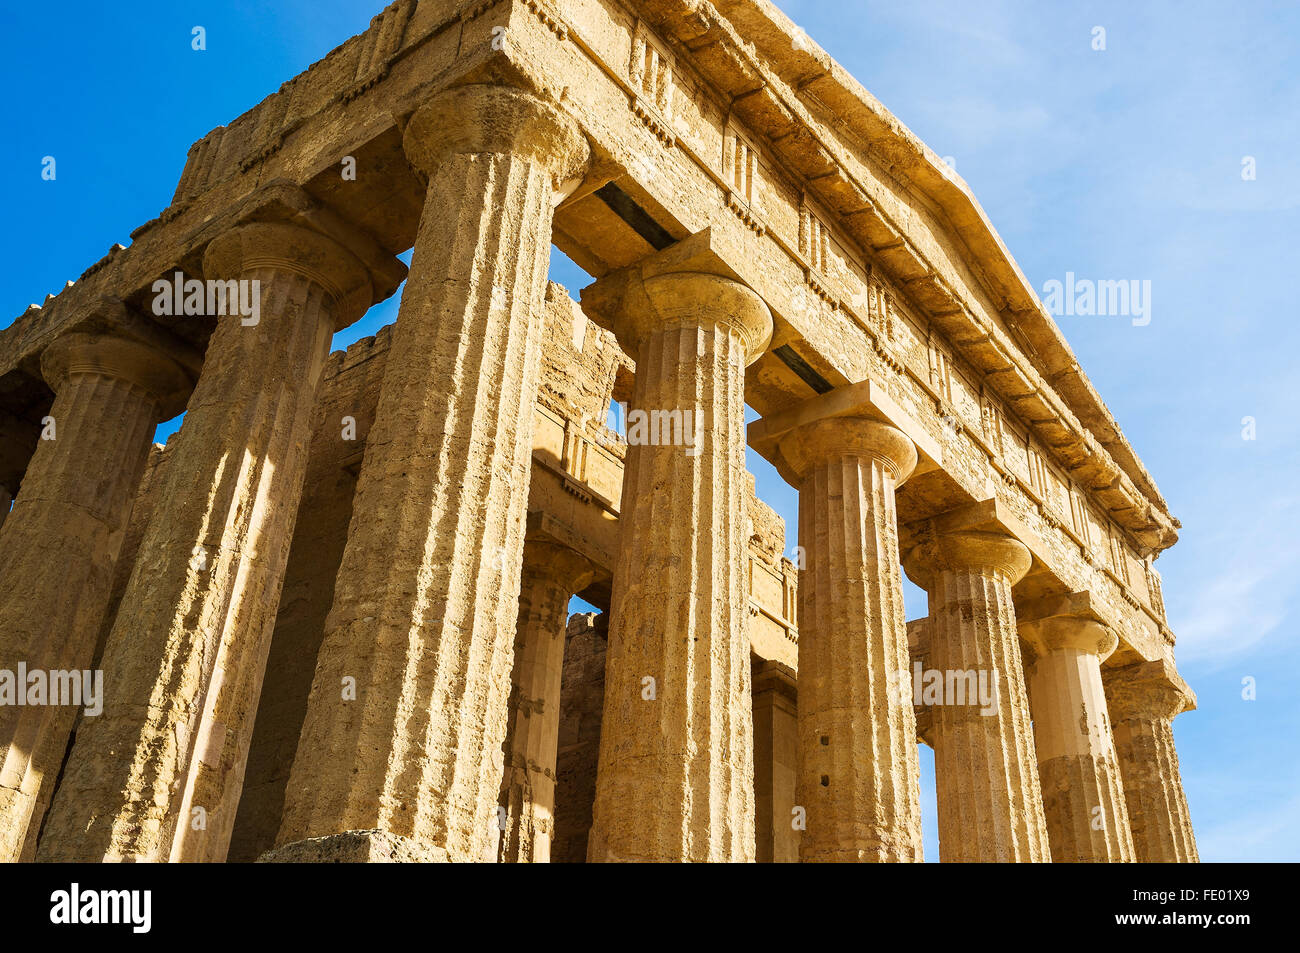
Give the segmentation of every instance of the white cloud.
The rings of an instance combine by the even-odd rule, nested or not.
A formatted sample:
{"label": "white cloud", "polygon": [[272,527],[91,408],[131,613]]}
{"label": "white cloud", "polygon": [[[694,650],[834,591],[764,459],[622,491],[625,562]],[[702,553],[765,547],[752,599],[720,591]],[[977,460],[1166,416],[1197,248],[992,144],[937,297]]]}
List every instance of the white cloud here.
{"label": "white cloud", "polygon": [[1298,503],[1293,497],[1270,501],[1258,508],[1255,526],[1243,526],[1232,520],[1217,520],[1224,530],[1213,538],[1195,541],[1206,558],[1198,564],[1204,575],[1201,581],[1183,579],[1184,598],[1172,610],[1171,624],[1177,637],[1177,652],[1180,663],[1197,663],[1211,670],[1251,652],[1281,625],[1300,592],[1300,545],[1294,537]]}

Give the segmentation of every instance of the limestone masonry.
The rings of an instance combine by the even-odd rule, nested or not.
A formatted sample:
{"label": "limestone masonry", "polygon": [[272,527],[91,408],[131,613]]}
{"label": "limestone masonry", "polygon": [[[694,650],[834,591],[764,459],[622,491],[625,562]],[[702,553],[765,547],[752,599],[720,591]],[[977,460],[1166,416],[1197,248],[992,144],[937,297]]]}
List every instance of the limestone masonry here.
{"label": "limestone masonry", "polygon": [[[1196,700],[1177,672],[1155,558],[1177,540],[1178,522],[964,182],[766,0],[396,0],[364,32],[191,149],[171,205],[64,289],[0,332],[0,673],[103,671],[103,706],[0,702],[0,858],[11,861],[922,861],[918,743],[934,748],[942,861],[1196,861],[1170,722]],[[755,494],[745,448],[763,455],[799,493],[798,541]],[[395,324],[332,355],[330,340],[405,283]],[[576,296],[546,279],[552,243],[596,278]],[[927,618],[904,618],[903,572],[929,594]],[[186,412],[167,447],[150,446],[155,425]],[[607,427],[612,403],[626,407],[624,434]],[[568,618],[574,594],[602,611]]]}

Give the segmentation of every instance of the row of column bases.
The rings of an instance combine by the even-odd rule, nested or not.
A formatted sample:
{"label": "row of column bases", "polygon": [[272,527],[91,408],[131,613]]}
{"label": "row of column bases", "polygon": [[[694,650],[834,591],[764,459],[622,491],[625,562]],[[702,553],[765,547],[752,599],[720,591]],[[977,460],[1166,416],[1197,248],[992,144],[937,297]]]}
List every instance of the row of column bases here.
{"label": "row of column bases", "polygon": [[[576,553],[523,539],[552,209],[589,163],[587,142],[556,106],[509,86],[465,86],[440,93],[406,125],[406,154],[428,179],[427,196],[291,777],[272,861],[547,859],[549,848],[565,606],[592,570]],[[314,397],[333,332],[357,319],[371,303],[371,278],[357,255],[338,241],[293,224],[262,222],[240,225],[207,247],[204,276],[260,280],[264,315],[256,327],[222,318],[210,343],[118,613],[102,634],[110,578],[154,427],[186,369],[154,350],[109,334],[68,335],[44,353],[58,439],[40,443],[0,537],[0,619],[0,668],[84,669],[98,656],[106,680],[103,714],[77,722],[70,708],[0,707],[0,859],[222,861],[229,844],[303,478]],[[634,405],[692,412],[707,424],[696,452],[646,444],[628,447],[589,859],[595,861],[747,861],[755,859],[753,732],[743,561],[745,541],[744,374],[769,343],[773,318],[751,289],[713,274],[670,273],[643,280],[628,295],[616,332],[637,363]],[[1112,635],[1064,618],[1017,629],[1010,588],[1029,564],[1026,549],[1010,538],[964,534],[933,540],[903,557],[931,594],[931,667],[992,669],[1003,687],[995,716],[940,706],[933,720],[943,860],[1046,860],[1064,860],[1194,860],[1169,727],[1174,707],[1136,689],[1110,732],[1098,666]],[[798,798],[807,815],[803,860],[921,860],[916,722],[899,686],[908,669],[894,495],[917,459],[906,437],[879,421],[837,419],[814,422],[787,439],[800,490],[800,540],[809,560],[800,584]],[[1039,708],[1031,737],[1017,631],[1040,651],[1029,678]]]}

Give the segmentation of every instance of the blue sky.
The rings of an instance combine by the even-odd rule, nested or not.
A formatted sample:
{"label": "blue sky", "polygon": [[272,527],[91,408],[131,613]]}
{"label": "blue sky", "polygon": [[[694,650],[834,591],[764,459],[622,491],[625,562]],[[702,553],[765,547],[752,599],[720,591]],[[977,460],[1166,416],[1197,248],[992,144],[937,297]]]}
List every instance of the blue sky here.
{"label": "blue sky", "polygon": [[[1190,808],[1203,860],[1300,860],[1300,716],[1293,698],[1300,662],[1295,638],[1300,555],[1297,535],[1296,303],[1290,288],[1300,261],[1300,4],[1260,2],[902,2],[835,3],[786,0],[779,5],[939,155],[951,156],[1036,290],[1071,271],[1082,277],[1151,280],[1151,324],[1136,328],[1128,318],[1062,317],[1059,322],[1076,354],[1184,525],[1179,543],[1158,560],[1181,670],[1199,696],[1199,710],[1176,719],[1176,736]],[[1243,678],[1255,678],[1256,701],[1242,699]],[[1243,157],[1255,157],[1256,179],[1243,180]],[[1095,26],[1105,27],[1106,50],[1092,49]],[[1256,440],[1243,440],[1244,417],[1255,419]]]}
{"label": "blue sky", "polygon": [[[1151,281],[1151,324],[1136,328],[1128,318],[1062,317],[1062,330],[1184,525],[1181,542],[1159,560],[1181,670],[1199,695],[1200,708],[1175,722],[1183,773],[1203,860],[1300,860],[1300,715],[1289,694],[1300,679],[1300,652],[1295,641],[1300,554],[1296,399],[1297,310],[1290,288],[1300,261],[1300,4],[1279,2],[1081,2],[893,0],[782,0],[781,7],[940,155],[951,156],[1035,288],[1066,276]],[[102,4],[73,0],[53,15],[36,5],[7,4],[0,14],[0,52],[7,96],[0,98],[0,180],[11,242],[0,262],[0,327],[65,284],[168,204],[190,143],[239,114],[351,35],[364,29],[382,3],[336,0]],[[794,544],[794,493],[751,453],[762,496],[785,516]],[[341,346],[395,319],[396,297],[337,338]],[[923,750],[927,855],[937,859],[931,765]],[[552,275],[575,292],[588,280],[557,254]],[[190,49],[195,24],[207,29],[207,51]],[[56,157],[57,179],[41,180],[43,157]],[[908,614],[924,614],[924,598],[912,588]],[[1256,700],[1241,697],[1244,678],[1256,679]],[[1096,26],[1105,27],[1106,50],[1092,49]],[[1253,156],[1256,178],[1242,179],[1243,158]],[[1245,417],[1254,418],[1256,439],[1242,439]]]}

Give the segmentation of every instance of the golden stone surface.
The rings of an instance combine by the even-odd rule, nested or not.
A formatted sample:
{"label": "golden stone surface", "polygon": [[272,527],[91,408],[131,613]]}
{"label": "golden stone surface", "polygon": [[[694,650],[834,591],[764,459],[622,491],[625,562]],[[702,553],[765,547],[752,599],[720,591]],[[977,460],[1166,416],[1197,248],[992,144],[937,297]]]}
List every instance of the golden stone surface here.
{"label": "golden stone surface", "polygon": [[[1195,861],[1170,720],[1196,703],[1177,671],[1155,557],[1177,541],[1178,522],[965,184],[767,0],[395,1],[363,33],[191,149],[171,205],[62,292],[0,333],[0,615],[0,667],[102,671],[105,709],[93,718],[69,707],[0,708],[0,859],[414,862],[921,860],[918,739],[936,748],[941,860]],[[259,285],[260,316],[147,313],[157,276]],[[789,554],[783,521],[755,497],[746,444],[799,490],[799,546]],[[395,325],[332,355],[330,337],[396,291],[413,259]],[[596,278],[576,300],[545,278],[552,243]],[[933,672],[997,688],[983,707],[925,695]],[[902,565],[931,598],[928,618],[903,618]],[[148,448],[153,425],[186,409],[185,423],[166,448]],[[625,437],[604,426],[615,401],[629,410]],[[602,611],[566,621],[573,594]]]}

